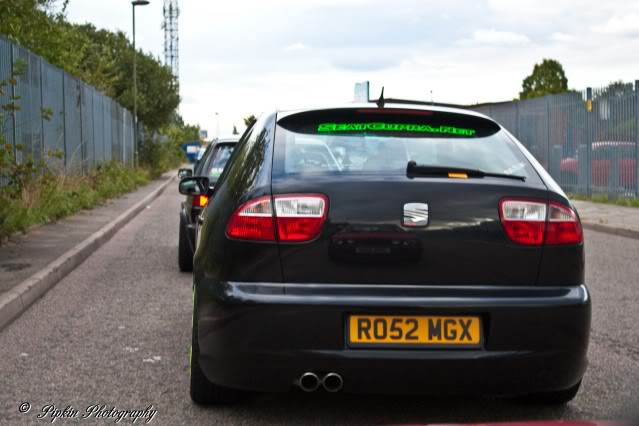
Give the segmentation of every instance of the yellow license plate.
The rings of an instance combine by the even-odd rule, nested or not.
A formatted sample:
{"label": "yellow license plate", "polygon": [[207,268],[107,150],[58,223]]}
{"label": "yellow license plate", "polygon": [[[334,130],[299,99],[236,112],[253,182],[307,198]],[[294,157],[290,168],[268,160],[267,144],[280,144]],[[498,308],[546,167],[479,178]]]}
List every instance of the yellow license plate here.
{"label": "yellow license plate", "polygon": [[443,346],[452,347],[478,347],[482,344],[481,324],[480,317],[474,316],[387,316],[351,315],[348,319],[348,342],[350,346],[420,346],[439,347]]}

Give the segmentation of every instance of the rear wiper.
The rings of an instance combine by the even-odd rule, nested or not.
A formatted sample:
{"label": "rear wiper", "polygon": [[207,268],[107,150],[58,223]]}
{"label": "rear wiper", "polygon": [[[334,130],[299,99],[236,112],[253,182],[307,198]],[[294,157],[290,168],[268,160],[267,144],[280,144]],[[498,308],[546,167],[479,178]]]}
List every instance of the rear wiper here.
{"label": "rear wiper", "polygon": [[493,177],[520,180],[524,182],[527,178],[523,176],[497,173],[485,172],[478,169],[470,169],[451,166],[442,166],[420,165],[413,161],[409,161],[407,165],[407,177],[411,178],[418,177],[442,177],[465,178],[474,178]]}

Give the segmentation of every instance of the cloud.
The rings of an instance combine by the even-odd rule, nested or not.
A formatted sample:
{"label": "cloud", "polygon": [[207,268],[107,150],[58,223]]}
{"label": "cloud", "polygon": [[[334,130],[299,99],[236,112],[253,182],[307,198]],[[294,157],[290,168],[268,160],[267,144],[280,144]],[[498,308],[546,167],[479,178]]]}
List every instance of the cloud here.
{"label": "cloud", "polygon": [[[352,100],[354,82],[365,80],[371,81],[371,93],[377,95],[384,85],[388,96],[430,100],[430,89],[436,101],[466,103],[511,99],[521,90],[521,81],[542,58],[556,58],[565,66],[571,88],[603,86],[616,79],[634,80],[639,66],[639,55],[628,55],[636,50],[638,38],[602,36],[611,33],[632,33],[631,14],[639,15],[639,1],[617,0],[449,0],[445,2],[430,0],[291,0],[215,2],[198,0],[180,0],[180,86],[183,102],[180,111],[186,121],[201,124],[212,136],[218,127],[217,110],[221,132],[229,133],[236,124],[241,131],[244,116],[265,111],[274,106],[312,106]],[[131,26],[130,17],[103,0],[70,1],[67,15],[73,23],[91,22],[101,28],[124,29],[130,37]],[[137,42],[140,47],[161,56],[163,51],[162,2],[158,0],[137,11]]]}
{"label": "cloud", "polygon": [[366,71],[376,71],[388,68],[399,66],[401,62],[401,58],[396,58],[388,56],[374,55],[368,56],[363,56],[359,57],[356,55],[340,55],[332,61],[332,65],[339,70],[353,71],[357,71],[361,72]]}
{"label": "cloud", "polygon": [[500,31],[493,29],[485,30],[481,29],[473,32],[471,38],[466,38],[459,41],[460,44],[465,45],[475,45],[498,46],[515,46],[524,45],[530,43],[530,39],[525,35],[507,31]]}
{"label": "cloud", "polygon": [[306,45],[300,42],[297,42],[286,47],[285,50],[288,51],[296,51],[309,49],[309,46]]}
{"label": "cloud", "polygon": [[570,34],[568,34],[561,32],[553,32],[550,38],[554,41],[562,43],[566,43],[571,42],[576,40],[576,37]]}
{"label": "cloud", "polygon": [[627,15],[621,16],[616,15],[611,17],[605,24],[592,27],[593,31],[597,33],[609,35],[616,35],[630,37],[635,37],[639,36],[639,14],[632,13]]}
{"label": "cloud", "polygon": [[537,25],[544,20],[562,17],[566,11],[572,11],[574,14],[575,4],[574,0],[518,0],[514,2],[511,0],[487,0],[488,7],[501,16],[506,17],[511,20],[522,21],[528,21]]}

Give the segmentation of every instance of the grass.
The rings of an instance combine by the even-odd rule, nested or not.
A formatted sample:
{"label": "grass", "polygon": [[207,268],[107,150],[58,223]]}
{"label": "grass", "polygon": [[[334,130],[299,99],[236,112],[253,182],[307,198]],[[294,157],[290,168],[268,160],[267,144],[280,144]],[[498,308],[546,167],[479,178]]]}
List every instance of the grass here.
{"label": "grass", "polygon": [[114,162],[103,164],[88,176],[78,177],[44,175],[27,184],[19,194],[10,196],[0,191],[0,239],[16,232],[25,232],[34,225],[48,223],[69,215],[83,209],[90,209],[102,204],[109,199],[117,197],[134,190],[141,185],[148,183],[151,178],[151,172],[147,169],[133,169]]}
{"label": "grass", "polygon": [[572,199],[576,200],[593,202],[607,204],[617,205],[621,206],[639,208],[639,198],[620,198],[610,199],[607,194],[594,194],[589,196],[585,195],[575,194],[571,194],[568,196]]}

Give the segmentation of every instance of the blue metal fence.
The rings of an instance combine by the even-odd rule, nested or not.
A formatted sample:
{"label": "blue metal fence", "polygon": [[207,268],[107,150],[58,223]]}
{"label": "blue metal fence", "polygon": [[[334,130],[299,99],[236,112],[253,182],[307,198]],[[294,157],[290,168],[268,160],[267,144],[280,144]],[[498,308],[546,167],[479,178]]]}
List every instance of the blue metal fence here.
{"label": "blue metal fence", "polygon": [[[7,85],[5,94],[0,97],[0,106],[11,102],[11,97],[18,96],[17,104],[21,109],[14,114],[5,113],[0,129],[7,143],[12,146],[17,162],[24,162],[28,155],[36,159],[44,159],[56,172],[70,174],[85,174],[101,162],[116,160],[129,165],[134,165],[134,123],[132,114],[112,99],[75,77],[52,65],[42,58],[0,36],[0,80],[9,80],[18,60],[26,65],[26,72],[17,78],[17,85]],[[58,158],[52,153],[62,150],[62,158]],[[52,112],[49,118],[47,112]]]}
{"label": "blue metal fence", "polygon": [[573,91],[557,95],[550,95],[528,100],[479,105],[468,108],[492,117],[519,139],[564,189],[569,193],[589,195],[604,194],[611,198],[634,198],[639,196],[638,176],[639,170],[639,79],[633,83],[619,83],[596,89],[589,88],[583,92]]}

